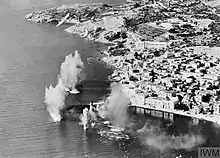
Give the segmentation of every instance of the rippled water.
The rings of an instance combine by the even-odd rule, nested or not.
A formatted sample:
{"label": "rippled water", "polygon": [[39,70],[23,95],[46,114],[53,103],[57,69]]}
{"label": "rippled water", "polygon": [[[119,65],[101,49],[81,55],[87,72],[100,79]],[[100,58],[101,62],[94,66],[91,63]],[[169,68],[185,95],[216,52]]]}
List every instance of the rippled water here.
{"label": "rippled water", "polygon": [[[81,54],[86,66],[87,80],[85,84],[83,93],[73,101],[82,102],[86,102],[100,98],[106,93],[105,88],[109,86],[105,81],[110,71],[106,69],[104,65],[97,63],[87,64],[87,58],[91,56],[97,56],[96,49],[102,46],[99,44],[93,44],[76,36],[69,35],[63,32],[63,28],[57,28],[51,25],[31,24],[25,21],[24,16],[27,12],[58,5],[72,3],[86,3],[99,2],[101,1],[80,0],[1,0],[0,3],[0,157],[93,157],[137,157],[173,157],[180,154],[188,156],[196,154],[196,149],[189,150],[167,150],[162,152],[155,144],[146,143],[146,138],[152,138],[151,131],[148,130],[140,135],[132,134],[129,140],[109,140],[102,136],[95,130],[88,131],[85,135],[81,126],[76,122],[69,122],[53,123],[50,118],[43,102],[45,85],[55,84],[60,65],[66,55],[77,49]],[[183,132],[188,133],[189,129],[196,133],[195,127],[190,125],[190,121],[184,118],[178,118],[174,121],[174,125],[170,126],[170,122],[163,120],[150,117],[136,116],[133,121],[140,128],[145,124],[146,120],[151,120],[153,125],[157,128],[163,128],[166,132],[165,137],[171,133],[175,133],[179,134]],[[208,145],[220,146],[219,127],[212,126],[211,124],[201,122],[199,126],[202,134],[207,139],[204,144]],[[103,2],[114,3],[122,3],[122,1],[112,0],[103,0]],[[185,124],[181,123],[185,120]]]}

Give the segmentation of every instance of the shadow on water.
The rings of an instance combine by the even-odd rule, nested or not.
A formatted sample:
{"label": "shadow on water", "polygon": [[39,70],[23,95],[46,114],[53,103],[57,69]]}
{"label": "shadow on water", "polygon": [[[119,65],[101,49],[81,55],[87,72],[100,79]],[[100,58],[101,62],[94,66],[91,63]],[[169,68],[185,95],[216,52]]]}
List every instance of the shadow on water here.
{"label": "shadow on water", "polygon": [[94,101],[95,102],[100,100],[111,91],[109,89],[110,82],[106,81],[94,81],[96,80],[91,81],[85,80],[87,81],[83,81],[81,85],[78,86],[78,91],[79,89],[80,93],[76,95],[73,95],[69,94],[66,99],[66,106],[68,107],[76,105],[84,105],[88,104],[92,101]]}

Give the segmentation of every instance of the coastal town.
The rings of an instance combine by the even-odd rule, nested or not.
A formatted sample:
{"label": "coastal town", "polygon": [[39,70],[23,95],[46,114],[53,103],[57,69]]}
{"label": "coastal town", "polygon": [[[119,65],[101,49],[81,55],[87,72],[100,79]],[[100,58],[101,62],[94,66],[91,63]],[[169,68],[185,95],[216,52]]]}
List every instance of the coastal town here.
{"label": "coastal town", "polygon": [[131,106],[135,105],[145,107],[196,117],[218,123],[220,123],[220,60],[218,52],[220,52],[220,29],[219,24],[220,20],[219,7],[210,6],[205,2],[198,0],[192,1],[169,1],[165,2],[159,1],[147,1],[129,2],[125,4],[113,6],[106,4],[101,4],[65,6],[49,9],[28,14],[26,18],[30,21],[35,22],[47,23],[58,22],[57,27],[65,23],[73,25],[64,30],[72,34],[77,34],[86,39],[104,43],[112,44],[106,50],[100,51],[103,61],[115,69],[113,74],[109,76],[109,80],[121,83],[130,98]]}

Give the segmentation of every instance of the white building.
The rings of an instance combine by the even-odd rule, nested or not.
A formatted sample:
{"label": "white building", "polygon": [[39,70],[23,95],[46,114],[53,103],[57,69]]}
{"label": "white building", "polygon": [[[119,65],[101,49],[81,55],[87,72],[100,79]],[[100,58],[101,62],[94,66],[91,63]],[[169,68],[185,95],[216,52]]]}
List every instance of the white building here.
{"label": "white building", "polygon": [[139,50],[143,50],[147,48],[158,48],[156,49],[161,48],[165,48],[170,45],[170,43],[164,42],[158,42],[144,41],[140,41],[136,42],[136,48],[141,49]]}
{"label": "white building", "polygon": [[124,87],[123,90],[128,96],[130,99],[131,104],[134,105],[144,105],[145,98],[144,94],[138,93],[135,92],[135,89],[131,89],[127,87]]}
{"label": "white building", "polygon": [[163,102],[164,106],[164,109],[171,110],[173,110],[175,106],[175,101],[169,100],[164,100],[164,104]]}
{"label": "white building", "polygon": [[155,107],[155,108],[162,109],[173,110],[175,106],[175,104],[176,102],[172,100],[166,100],[162,98],[156,97],[150,97],[145,99],[145,104],[148,104]]}
{"label": "white building", "polygon": [[156,107],[154,108],[158,108],[162,109],[163,107],[163,103],[164,99],[163,98],[153,97],[149,97],[145,99],[145,104],[147,104]]}
{"label": "white building", "polygon": [[214,113],[216,114],[220,114],[220,103],[218,101],[213,107]]}

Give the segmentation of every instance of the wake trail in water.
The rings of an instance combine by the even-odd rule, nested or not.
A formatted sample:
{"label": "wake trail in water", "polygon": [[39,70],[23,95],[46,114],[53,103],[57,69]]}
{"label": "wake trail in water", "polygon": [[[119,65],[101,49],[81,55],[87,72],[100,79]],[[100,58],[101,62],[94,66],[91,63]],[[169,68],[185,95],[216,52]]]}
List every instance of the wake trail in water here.
{"label": "wake trail in water", "polygon": [[65,61],[61,64],[60,73],[58,76],[58,81],[56,86],[54,88],[51,84],[50,86],[45,88],[45,99],[44,101],[47,106],[47,109],[54,122],[60,122],[62,118],[61,111],[65,106],[65,100],[68,93],[69,92],[72,94],[78,94],[79,92],[76,88],[76,87],[79,83],[85,79],[85,76],[83,72],[84,68],[84,63],[82,62],[80,54],[76,50],[74,56],[70,54],[65,57]]}

